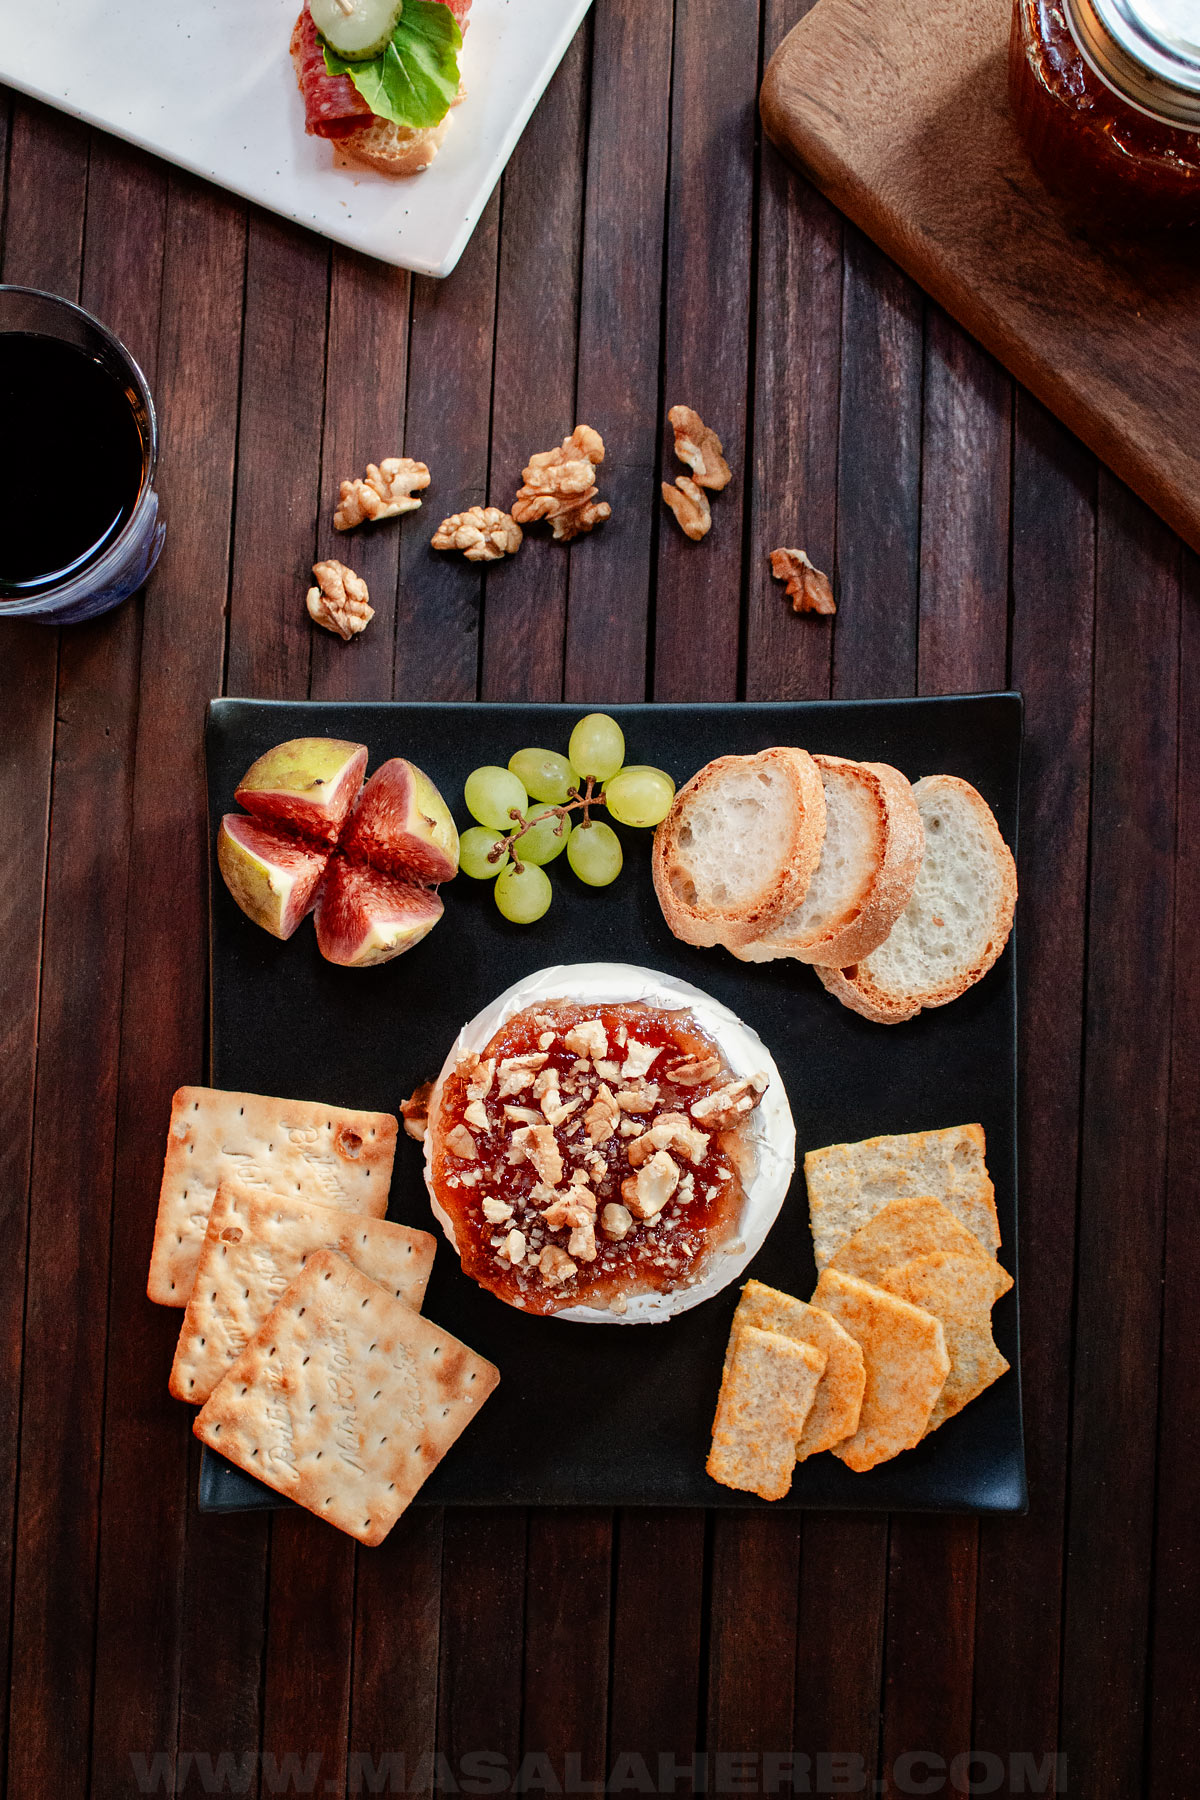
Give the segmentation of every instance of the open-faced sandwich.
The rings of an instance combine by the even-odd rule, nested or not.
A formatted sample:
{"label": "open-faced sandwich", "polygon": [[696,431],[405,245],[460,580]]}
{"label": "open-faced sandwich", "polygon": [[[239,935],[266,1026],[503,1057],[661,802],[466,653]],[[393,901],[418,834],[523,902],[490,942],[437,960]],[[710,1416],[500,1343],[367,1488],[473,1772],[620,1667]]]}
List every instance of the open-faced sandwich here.
{"label": "open-faced sandwich", "polygon": [[451,111],[462,96],[458,60],[470,0],[306,0],[292,33],[291,54],[305,106],[305,132],[331,141],[337,155],[393,176],[411,176],[427,168],[449,128]]}
{"label": "open-faced sandwich", "polygon": [[426,1179],[435,1213],[470,1276],[515,1308],[580,1321],[633,1323],[666,1319],[710,1296],[736,1277],[760,1247],[782,1204],[794,1165],[795,1132],[782,1081],[762,1042],[726,1008],[684,982],[623,964],[584,964],[545,970],[513,987],[462,1030],[431,1093],[425,1139]]}

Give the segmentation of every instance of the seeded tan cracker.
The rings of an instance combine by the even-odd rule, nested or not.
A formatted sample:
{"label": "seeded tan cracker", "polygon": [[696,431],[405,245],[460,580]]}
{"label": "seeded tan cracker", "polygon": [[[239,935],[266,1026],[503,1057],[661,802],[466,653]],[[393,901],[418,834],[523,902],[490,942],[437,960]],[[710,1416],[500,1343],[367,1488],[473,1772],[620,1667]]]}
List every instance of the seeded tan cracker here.
{"label": "seeded tan cracker", "polygon": [[888,1291],[940,1318],[952,1367],[930,1417],[927,1433],[935,1430],[1008,1370],[1009,1364],[996,1347],[991,1329],[991,1307],[1004,1289],[998,1278],[1004,1274],[999,1265],[945,1251],[935,1251],[886,1272],[880,1283]]}
{"label": "seeded tan cracker", "polygon": [[923,1435],[951,1367],[941,1322],[930,1313],[859,1279],[828,1266],[820,1275],[812,1304],[830,1313],[862,1347],[866,1379],[858,1428],[854,1435],[833,1447],[833,1453],[855,1471],[865,1471],[915,1445]]}
{"label": "seeded tan cracker", "polygon": [[187,1086],[174,1095],[147,1289],[150,1299],[162,1305],[186,1306],[212,1203],[221,1180],[235,1176],[243,1186],[271,1194],[291,1194],[348,1212],[379,1218],[386,1213],[398,1123],[391,1114],[356,1111],[314,1103]]}
{"label": "seeded tan cracker", "polygon": [[804,1162],[815,1256],[818,1270],[831,1260],[841,1245],[890,1200],[930,1195],[939,1199],[979,1241],[987,1255],[995,1255],[1001,1242],[992,1183],[986,1167],[984,1131],[979,1124],[970,1124],[947,1129],[873,1138],[856,1143],[836,1144],[808,1152]]}
{"label": "seeded tan cracker", "polygon": [[790,1490],[795,1453],[825,1365],[824,1351],[750,1326],[736,1333],[722,1381],[713,1427],[712,1445],[706,1466],[710,1477],[728,1487],[754,1492],[767,1501],[781,1498]]}
{"label": "seeded tan cracker", "polygon": [[170,1377],[170,1392],[178,1399],[201,1405],[314,1251],[335,1250],[417,1312],[421,1307],[437,1242],[431,1234],[379,1219],[356,1216],[293,1197],[262,1195],[233,1182],[222,1182],[212,1207]]}
{"label": "seeded tan cracker", "polygon": [[942,1203],[930,1197],[891,1201],[839,1248],[828,1266],[878,1284],[886,1270],[936,1250],[950,1251],[978,1261],[992,1272],[1001,1293],[1012,1286],[1012,1278],[997,1262],[985,1255],[977,1240]]}
{"label": "seeded tan cracker", "polygon": [[852,1435],[857,1428],[865,1382],[863,1354],[859,1345],[830,1314],[752,1279],[745,1285],[733,1320],[729,1353],[738,1332],[750,1325],[812,1346],[826,1353],[826,1365],[796,1449],[796,1461],[803,1461]]}
{"label": "seeded tan cracker", "polygon": [[378,1545],[499,1382],[495,1367],[400,1301],[335,1252],[316,1251],[197,1415],[193,1430],[204,1443],[256,1477],[365,1544]]}

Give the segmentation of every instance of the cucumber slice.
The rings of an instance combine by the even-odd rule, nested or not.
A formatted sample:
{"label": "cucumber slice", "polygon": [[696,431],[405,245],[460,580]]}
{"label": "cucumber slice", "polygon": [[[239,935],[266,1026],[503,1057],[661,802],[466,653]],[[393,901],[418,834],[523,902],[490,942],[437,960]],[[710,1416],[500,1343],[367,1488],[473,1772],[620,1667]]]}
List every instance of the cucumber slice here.
{"label": "cucumber slice", "polygon": [[379,56],[387,47],[403,10],[403,0],[309,0],[309,9],[317,30],[338,56],[349,61],[367,61]]}

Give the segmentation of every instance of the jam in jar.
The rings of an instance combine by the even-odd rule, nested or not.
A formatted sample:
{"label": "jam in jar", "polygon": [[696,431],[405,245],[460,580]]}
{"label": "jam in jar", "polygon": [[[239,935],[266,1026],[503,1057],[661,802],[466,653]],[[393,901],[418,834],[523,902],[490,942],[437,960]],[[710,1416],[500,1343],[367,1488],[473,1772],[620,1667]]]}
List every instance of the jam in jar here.
{"label": "jam in jar", "polygon": [[1200,223],[1200,0],[1015,0],[1009,63],[1010,101],[1033,162],[1049,186],[1084,217],[1128,230],[1194,226]]}

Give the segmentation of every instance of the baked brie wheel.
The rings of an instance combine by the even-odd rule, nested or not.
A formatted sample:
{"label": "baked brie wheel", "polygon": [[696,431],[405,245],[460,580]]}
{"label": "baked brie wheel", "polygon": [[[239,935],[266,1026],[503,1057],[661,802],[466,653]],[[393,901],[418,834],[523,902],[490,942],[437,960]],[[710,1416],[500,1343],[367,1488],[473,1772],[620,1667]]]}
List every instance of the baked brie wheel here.
{"label": "baked brie wheel", "polygon": [[794,1170],[795,1130],[780,1074],[761,1040],[728,1009],[687,983],[633,965],[589,963],[551,968],[516,983],[462,1029],[430,1094],[424,1170],[434,1212],[468,1275],[511,1306],[580,1323],[660,1322],[711,1297],[738,1277],[757,1253],[780,1209]]}

